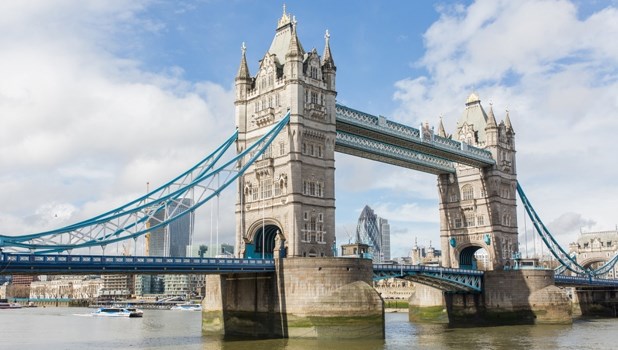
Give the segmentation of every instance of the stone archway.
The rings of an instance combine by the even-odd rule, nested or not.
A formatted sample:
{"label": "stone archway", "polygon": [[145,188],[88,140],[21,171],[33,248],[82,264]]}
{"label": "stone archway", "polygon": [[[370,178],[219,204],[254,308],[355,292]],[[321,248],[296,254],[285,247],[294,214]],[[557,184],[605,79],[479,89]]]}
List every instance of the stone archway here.
{"label": "stone archway", "polygon": [[586,269],[591,269],[593,270],[598,268],[604,265],[607,261],[607,259],[603,257],[590,257],[580,262],[580,265]]}
{"label": "stone archway", "polygon": [[485,271],[490,270],[492,265],[491,262],[492,259],[490,254],[485,248],[481,246],[472,245],[466,247],[462,249],[459,255],[459,268],[464,269],[481,270]]}
{"label": "stone archway", "polygon": [[255,223],[249,230],[249,238],[245,242],[245,248],[244,255],[246,258],[267,259],[271,259],[275,257],[283,257],[286,255],[285,246],[285,240],[282,234],[282,230],[278,224],[270,220],[263,222]]}

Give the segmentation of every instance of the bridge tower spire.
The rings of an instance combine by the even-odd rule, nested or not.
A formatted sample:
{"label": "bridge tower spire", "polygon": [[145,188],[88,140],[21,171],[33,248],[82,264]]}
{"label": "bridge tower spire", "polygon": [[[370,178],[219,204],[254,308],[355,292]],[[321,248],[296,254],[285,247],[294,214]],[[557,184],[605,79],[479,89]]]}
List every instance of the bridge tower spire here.
{"label": "bridge tower spire", "polygon": [[[495,165],[481,169],[462,165],[456,166],[456,174],[438,176],[438,186],[440,195],[441,241],[443,252],[443,265],[447,267],[482,268],[489,270],[500,270],[512,264],[511,260],[514,252],[518,251],[516,192],[517,178],[516,174],[514,132],[507,112],[506,120],[497,124],[491,103],[488,113],[483,109],[480,99],[476,93],[471,93],[466,102],[466,107],[462,116],[459,120],[453,138],[463,142],[468,145],[486,149],[491,152]],[[476,259],[475,254],[481,247],[487,254],[484,266]]]}
{"label": "bridge tower spire", "polygon": [[278,20],[274,37],[270,46],[261,60],[256,75],[249,76],[244,50],[236,83],[236,119],[238,130],[237,151],[241,151],[266,132],[286,113],[290,111],[290,121],[266,152],[240,177],[236,207],[236,251],[238,256],[253,257],[311,257],[332,256],[335,237],[334,148],[336,135],[335,122],[335,66],[327,39],[327,57],[321,59],[315,48],[307,53],[299,40],[296,19],[284,8],[282,17]]}

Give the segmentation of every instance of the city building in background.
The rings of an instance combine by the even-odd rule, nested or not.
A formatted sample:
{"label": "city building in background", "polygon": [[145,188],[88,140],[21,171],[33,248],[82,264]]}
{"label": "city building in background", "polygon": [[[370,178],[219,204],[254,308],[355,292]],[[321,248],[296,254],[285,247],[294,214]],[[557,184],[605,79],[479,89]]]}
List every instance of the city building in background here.
{"label": "city building in background", "polygon": [[135,275],[127,275],[116,274],[112,275],[102,275],[103,282],[103,286],[101,290],[100,297],[103,299],[113,300],[120,299],[128,299],[132,297],[135,293]]}
{"label": "city building in background", "polygon": [[432,245],[430,240],[429,247],[425,248],[423,245],[419,247],[416,238],[415,243],[413,248],[411,249],[410,254],[409,263],[416,265],[421,265],[440,266],[441,250],[435,249]]}
{"label": "city building in background", "polygon": [[[577,241],[569,244],[570,253],[576,254],[578,263],[585,268],[596,269],[612,259],[618,251],[618,227],[616,230],[581,233]],[[618,277],[618,266],[615,265],[603,278],[614,278]]]}
{"label": "city building in background", "polygon": [[357,223],[356,236],[356,243],[362,243],[369,246],[369,251],[373,256],[373,262],[381,262],[390,260],[390,227],[387,220],[379,217],[367,204],[362,211]]}
{"label": "city building in background", "polygon": [[[186,257],[187,247],[191,245],[194,227],[194,212],[190,212],[175,220],[169,224],[152,230],[149,235],[148,242],[148,256]],[[193,203],[192,199],[185,198],[177,202],[171,203],[167,206],[156,212],[154,216],[149,220],[149,226],[154,227],[164,220],[178,216],[184,213]]]}
{"label": "city building in background", "polygon": [[[154,229],[148,234],[147,241],[147,255],[152,256],[181,257],[191,256],[193,231],[194,231],[194,213],[190,212],[183,215],[167,225]],[[167,276],[163,275],[136,275],[134,282],[134,294],[139,296],[152,295],[166,295],[168,290],[176,290],[189,287],[178,287],[175,279],[171,279]],[[171,203],[164,208],[155,213],[148,223],[149,227],[153,227],[165,220],[170,218],[177,217],[184,213],[193,203],[192,199],[184,198],[179,201]],[[168,288],[166,283],[175,283],[176,286]]]}

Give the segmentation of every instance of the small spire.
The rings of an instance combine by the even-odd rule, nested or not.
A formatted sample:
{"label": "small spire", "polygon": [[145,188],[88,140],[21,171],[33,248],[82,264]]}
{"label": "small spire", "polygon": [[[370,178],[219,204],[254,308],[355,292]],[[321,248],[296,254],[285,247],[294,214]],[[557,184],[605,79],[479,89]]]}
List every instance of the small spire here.
{"label": "small spire", "polygon": [[509,115],[509,111],[507,108],[506,113],[505,122],[506,130],[512,132],[514,131],[512,127],[512,126]]}
{"label": "small spire", "polygon": [[283,12],[282,16],[279,20],[277,29],[278,29],[286,25],[291,23],[290,21],[290,17],[286,10],[286,5],[284,2],[283,7]]}
{"label": "small spire", "polygon": [[493,111],[493,103],[490,103],[490,106],[488,115],[488,119],[486,128],[497,128],[497,125],[495,117]]}
{"label": "small spire", "polygon": [[292,24],[292,34],[290,40],[288,51],[286,54],[286,58],[288,56],[302,56],[304,52],[300,44],[299,40],[297,36],[296,25],[296,21],[294,17]]}
{"label": "small spire", "polygon": [[249,79],[250,77],[249,70],[246,58],[246,49],[245,42],[243,42],[241,48],[242,55],[241,59],[241,63],[236,77],[238,79]]}
{"label": "small spire", "polygon": [[326,66],[326,68],[336,69],[332,55],[329,42],[330,40],[330,34],[328,30],[327,28],[324,36],[325,40],[325,47],[323,55],[323,61],[322,66]]}
{"label": "small spire", "polygon": [[441,138],[442,137],[446,138],[447,136],[444,128],[442,114],[439,119],[439,123],[438,134]]}

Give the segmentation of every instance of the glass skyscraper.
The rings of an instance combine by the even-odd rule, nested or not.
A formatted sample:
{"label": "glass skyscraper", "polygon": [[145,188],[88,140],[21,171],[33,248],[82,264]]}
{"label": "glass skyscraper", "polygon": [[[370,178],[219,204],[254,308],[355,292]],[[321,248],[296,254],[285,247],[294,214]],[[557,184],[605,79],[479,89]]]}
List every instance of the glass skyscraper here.
{"label": "glass skyscraper", "polygon": [[390,226],[387,220],[379,217],[374,212],[367,204],[359,216],[356,232],[356,243],[361,243],[369,245],[369,250],[373,257],[373,262],[380,262],[390,260]]}
{"label": "glass skyscraper", "polygon": [[[187,248],[191,243],[194,225],[194,212],[185,214],[167,225],[158,228],[151,231],[148,245],[149,255],[154,256],[185,257]],[[150,227],[154,226],[166,219],[177,217],[184,213],[192,204],[192,199],[185,198],[175,202],[171,203],[166,207],[158,211],[150,221]]]}

